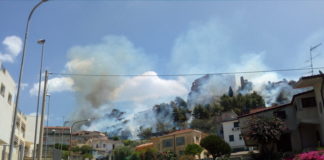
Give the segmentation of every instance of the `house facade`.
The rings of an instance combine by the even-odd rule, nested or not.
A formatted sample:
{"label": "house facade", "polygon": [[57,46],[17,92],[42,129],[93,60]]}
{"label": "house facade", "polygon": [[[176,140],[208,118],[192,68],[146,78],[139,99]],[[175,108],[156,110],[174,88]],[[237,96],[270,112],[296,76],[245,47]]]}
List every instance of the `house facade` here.
{"label": "house facade", "polygon": [[[301,151],[306,149],[310,149],[318,147],[321,143],[321,128],[318,105],[317,101],[316,90],[309,90],[312,88],[308,88],[308,91],[303,92],[295,95],[292,99],[291,103],[279,106],[275,106],[271,107],[263,108],[245,115],[239,116],[240,128],[243,135],[247,133],[248,129],[248,123],[250,119],[256,116],[263,117],[271,117],[275,116],[283,120],[288,128],[288,132],[281,136],[281,140],[279,142],[277,146],[277,150],[282,151]],[[243,137],[247,146],[257,146],[257,143],[247,137]]]}
{"label": "house facade", "polygon": [[104,133],[97,131],[79,131],[77,132],[73,132],[72,135],[72,145],[77,145],[81,146],[86,144],[88,140],[96,138],[107,138],[107,137]]}
{"label": "house facade", "polygon": [[[7,70],[1,65],[0,72],[0,115],[1,119],[0,124],[0,160],[7,159],[9,151],[10,137],[12,123],[14,110],[14,105],[15,105],[14,101],[16,90],[16,86],[15,82]],[[25,155],[24,148],[29,146],[25,142],[26,134],[27,118],[22,112],[18,111],[17,113],[17,117],[15,126],[14,145],[13,155],[13,159],[22,159]]]}
{"label": "house facade", "polygon": [[[303,126],[305,129],[310,128],[312,127],[316,129],[316,136],[319,141],[320,145],[323,146],[324,144],[324,101],[324,75],[322,74],[318,74],[320,75],[317,75],[305,77],[300,78],[300,79],[295,86],[295,88],[308,88],[310,87],[314,89],[315,103],[317,103],[313,105],[317,105],[313,108],[313,110],[310,116],[307,112],[306,113],[300,116],[306,116],[311,119],[313,120],[309,121],[303,121]],[[308,144],[303,144],[306,145],[310,145]]]}
{"label": "house facade", "polygon": [[[192,129],[184,129],[186,130],[181,130],[170,133],[166,135],[152,138],[151,141],[153,142],[153,146],[160,152],[172,151],[178,155],[183,155],[185,150],[185,147],[189,144],[200,144],[200,140],[208,135],[200,131]],[[201,158],[205,158],[205,152],[204,150],[201,154]]]}
{"label": "house facade", "polygon": [[222,122],[222,126],[223,134],[224,141],[228,143],[232,149],[233,152],[246,150],[247,148],[245,145],[245,143],[243,137],[242,138],[239,122],[240,121],[236,118],[233,119],[225,121]]}
{"label": "house facade", "polygon": [[60,144],[69,145],[70,141],[70,127],[56,127],[46,126],[48,127],[44,127],[44,136],[43,134],[44,141],[43,143],[44,145],[53,146],[56,144]]}
{"label": "house facade", "polygon": [[86,143],[86,145],[88,145],[92,147],[94,151],[93,152],[93,156],[96,158],[101,157],[105,157],[109,155],[111,155],[112,152],[115,148],[120,147],[124,145],[121,140],[112,140],[107,138],[109,137],[101,137],[99,138],[95,138],[89,139]]}

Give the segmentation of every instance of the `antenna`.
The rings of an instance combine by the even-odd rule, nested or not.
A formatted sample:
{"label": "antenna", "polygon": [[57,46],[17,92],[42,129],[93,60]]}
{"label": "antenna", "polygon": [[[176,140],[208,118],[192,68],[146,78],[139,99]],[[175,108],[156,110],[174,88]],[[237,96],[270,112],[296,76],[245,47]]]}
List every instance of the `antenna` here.
{"label": "antenna", "polygon": [[321,43],[318,44],[312,47],[310,47],[310,62],[311,72],[312,76],[314,72],[313,69],[313,60],[312,51],[316,49],[317,48],[323,44]]}

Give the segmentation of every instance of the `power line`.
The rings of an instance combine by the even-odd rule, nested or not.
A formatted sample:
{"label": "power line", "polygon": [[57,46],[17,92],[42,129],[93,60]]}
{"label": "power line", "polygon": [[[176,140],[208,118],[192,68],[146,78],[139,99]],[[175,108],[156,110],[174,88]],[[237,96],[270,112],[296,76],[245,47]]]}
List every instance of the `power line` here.
{"label": "power line", "polygon": [[[188,76],[195,76],[214,75],[227,75],[246,74],[260,73],[275,72],[285,72],[296,71],[309,70],[313,68],[294,68],[292,69],[281,69],[269,70],[249,71],[232,72],[228,72],[208,73],[191,73],[185,74],[187,73],[181,74],[154,74],[149,75],[137,74],[90,74],[70,73],[49,73],[52,75],[71,76],[86,77],[135,77],[139,76],[144,77],[169,77]],[[312,69],[324,69],[324,67],[315,67]]]}

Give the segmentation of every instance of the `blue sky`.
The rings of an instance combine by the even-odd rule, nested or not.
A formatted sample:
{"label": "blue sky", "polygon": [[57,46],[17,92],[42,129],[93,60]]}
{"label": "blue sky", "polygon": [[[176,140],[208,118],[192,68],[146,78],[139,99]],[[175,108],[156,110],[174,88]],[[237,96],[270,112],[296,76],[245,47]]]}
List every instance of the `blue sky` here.
{"label": "blue sky", "polygon": [[[97,65],[104,71],[106,67],[114,69],[107,73],[124,74],[142,74],[150,70],[160,74],[187,73],[201,73],[229,71],[256,70],[290,68],[300,68],[309,65],[303,62],[307,60],[309,47],[324,41],[324,2],[318,1],[212,1],[144,1],[64,0],[51,0],[37,9],[32,19],[27,46],[27,54],[23,80],[28,86],[23,90],[19,107],[23,111],[29,114],[35,112],[36,97],[30,94],[30,90],[38,79],[38,74],[40,47],[35,41],[42,38],[46,39],[45,54],[45,68],[52,72],[69,72],[67,64],[72,61],[78,59],[79,53],[86,60],[92,59],[92,50],[98,51],[93,54],[95,63],[102,60],[103,65]],[[3,41],[6,37],[14,35],[22,38],[27,17],[30,10],[37,2],[33,0],[25,1],[18,1],[0,0],[0,40]],[[77,92],[73,91],[57,91],[51,93],[51,113],[50,124],[59,125],[62,121],[62,116],[67,117],[79,107]],[[185,89],[189,89],[191,81],[180,77],[170,78],[155,79],[161,84],[177,88],[182,92],[164,91],[173,95],[185,96]],[[15,59],[13,63],[3,62],[16,81],[21,53]],[[304,72],[276,73],[269,77],[295,79],[308,73]],[[132,92],[124,91],[126,86],[131,88],[132,84],[118,83],[117,92],[130,97],[134,96],[139,86],[133,88]],[[323,46],[313,52],[320,55],[313,61],[318,68],[324,60],[324,55],[319,54],[324,50]],[[168,99],[166,95],[157,95],[150,98],[149,103],[141,103],[148,105]],[[123,55],[132,58],[119,63],[126,57],[117,57],[116,52],[127,52]],[[0,53],[5,53],[7,46],[0,44]],[[158,88],[152,83],[153,90],[157,92],[164,88]],[[106,62],[100,56],[108,57]],[[120,101],[111,97],[108,100]],[[81,71],[75,68],[71,71]],[[147,95],[153,95],[148,90]],[[130,101],[137,101],[136,97]],[[110,65],[116,63],[114,68]],[[146,82],[151,83],[151,79]]]}

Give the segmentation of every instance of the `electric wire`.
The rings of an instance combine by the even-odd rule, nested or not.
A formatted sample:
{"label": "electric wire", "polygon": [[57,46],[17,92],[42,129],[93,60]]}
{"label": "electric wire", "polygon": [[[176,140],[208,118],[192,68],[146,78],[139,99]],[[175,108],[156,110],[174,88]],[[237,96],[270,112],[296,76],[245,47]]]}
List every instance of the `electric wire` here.
{"label": "electric wire", "polygon": [[172,74],[94,74],[74,73],[59,73],[53,72],[49,73],[52,75],[65,76],[69,76],[88,77],[139,77],[182,77],[195,76],[214,75],[228,75],[247,74],[259,73],[276,72],[282,72],[301,71],[315,69],[324,69],[324,67],[315,67],[311,68],[298,68],[284,69],[264,70],[247,71],[229,72],[225,72],[205,73],[192,73]]}

